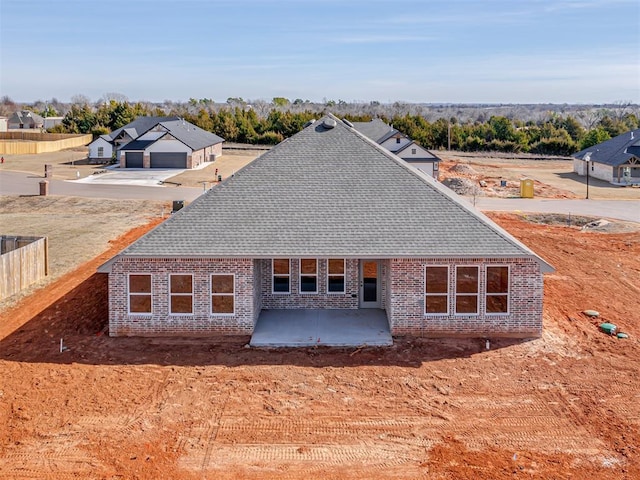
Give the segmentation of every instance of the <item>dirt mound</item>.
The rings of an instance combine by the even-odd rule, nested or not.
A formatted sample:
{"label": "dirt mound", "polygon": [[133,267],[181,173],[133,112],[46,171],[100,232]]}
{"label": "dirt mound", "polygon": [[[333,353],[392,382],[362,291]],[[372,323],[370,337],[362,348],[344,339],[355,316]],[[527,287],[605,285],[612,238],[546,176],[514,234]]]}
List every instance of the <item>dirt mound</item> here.
{"label": "dirt mound", "polygon": [[454,172],[458,174],[463,174],[471,176],[476,175],[478,175],[478,173],[474,168],[467,164],[458,163],[453,165],[448,169],[452,172]]}
{"label": "dirt mound", "polygon": [[474,180],[466,178],[455,177],[451,177],[443,180],[441,183],[451,189],[455,192],[460,195],[484,195],[483,191]]}

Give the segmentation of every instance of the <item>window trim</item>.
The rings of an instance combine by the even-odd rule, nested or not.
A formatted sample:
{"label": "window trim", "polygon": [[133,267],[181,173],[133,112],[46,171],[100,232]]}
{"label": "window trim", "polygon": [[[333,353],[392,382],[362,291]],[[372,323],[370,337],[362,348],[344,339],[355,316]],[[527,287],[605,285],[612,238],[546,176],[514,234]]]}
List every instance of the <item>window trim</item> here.
{"label": "window trim", "polygon": [[[428,317],[449,316],[451,308],[450,304],[451,298],[451,287],[450,282],[451,270],[450,265],[444,264],[431,264],[425,265],[424,272],[424,289],[423,287],[424,303],[423,314]],[[447,290],[446,294],[438,293],[433,293],[429,294],[426,290],[427,284],[427,268],[447,268]],[[427,313],[427,302],[426,300],[427,296],[442,296],[445,295],[447,299],[446,304],[447,308],[445,313]]]}
{"label": "window trim", "polygon": [[[326,261],[326,293],[329,295],[342,295],[346,294],[347,263],[346,258],[328,258]],[[343,277],[343,291],[330,291],[329,286],[329,277]],[[342,260],[343,264],[343,274],[332,274],[329,269],[329,265],[331,260]]]}
{"label": "window trim", "polygon": [[[291,294],[291,260],[290,258],[273,258],[271,262],[271,278],[272,294],[277,295],[287,295]],[[274,270],[274,266],[275,260],[287,260],[289,268],[288,269],[288,274],[275,274]],[[277,277],[287,277],[289,285],[288,291],[284,292],[285,291],[275,291],[275,284],[274,279]]]}
{"label": "window trim", "polygon": [[[510,315],[511,283],[511,272],[510,265],[502,264],[492,264],[490,265],[486,265],[484,274],[485,280],[485,285],[484,294],[485,300],[484,305],[485,315],[492,316],[505,316]],[[507,268],[507,290],[506,294],[507,298],[507,312],[487,312],[487,296],[504,296],[506,292],[498,293],[490,293],[487,291],[488,281],[488,270],[493,267]]]}
{"label": "window trim", "polygon": [[[127,311],[128,315],[145,316],[149,316],[153,315],[153,276],[151,273],[135,272],[128,272],[127,275]],[[150,293],[131,292],[130,287],[130,278],[132,275],[141,276],[149,276],[151,281],[150,283],[151,289]],[[149,312],[131,312],[131,304],[130,300],[132,295],[137,296],[150,296],[150,305],[151,307]]]}
{"label": "window trim", "polygon": [[[194,274],[190,273],[177,273],[169,273],[168,282],[168,286],[167,290],[169,295],[168,310],[168,315],[173,316],[195,316],[195,293]],[[191,293],[188,294],[184,293],[175,293],[171,292],[171,276],[191,276]],[[172,312],[172,303],[171,301],[173,296],[191,296],[191,312]]]}
{"label": "window trim", "polygon": [[[480,311],[479,304],[481,292],[480,285],[480,274],[481,274],[479,265],[467,265],[463,264],[461,265],[455,265],[454,297],[454,302],[453,307],[455,316],[480,316]],[[477,289],[475,294],[465,293],[458,293],[458,268],[475,268],[477,272]],[[475,295],[476,299],[476,307],[475,312],[457,312],[457,301],[458,297],[463,296],[468,296],[470,297]]]}
{"label": "window trim", "polygon": [[[235,273],[221,273],[214,273],[210,274],[209,281],[209,293],[210,309],[209,313],[213,316],[234,316],[236,313],[235,307],[236,305],[236,277]],[[213,276],[231,276],[233,279],[233,293],[216,293],[212,292],[213,282]],[[213,296],[233,296],[233,313],[223,312],[213,312]]]}
{"label": "window trim", "polygon": [[[302,295],[317,294],[319,293],[319,260],[316,258],[305,257],[298,259],[298,293]],[[315,277],[315,291],[302,291],[302,276],[307,277]],[[302,274],[302,260],[315,260],[315,274]]]}

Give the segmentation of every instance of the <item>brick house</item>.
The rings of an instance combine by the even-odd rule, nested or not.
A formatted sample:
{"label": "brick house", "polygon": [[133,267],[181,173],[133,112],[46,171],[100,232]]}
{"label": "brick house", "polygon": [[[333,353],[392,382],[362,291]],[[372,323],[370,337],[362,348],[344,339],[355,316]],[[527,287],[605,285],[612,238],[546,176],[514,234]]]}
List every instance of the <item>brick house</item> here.
{"label": "brick house", "polygon": [[533,337],[542,334],[543,273],[554,270],[546,262],[456,194],[330,114],[303,129],[204,194],[98,269],[109,274],[109,333],[113,336],[252,334],[262,312],[275,309],[363,310],[374,309],[385,313],[392,335]]}
{"label": "brick house", "polygon": [[101,135],[89,144],[88,156],[90,163],[105,163],[115,157],[121,168],[173,168],[190,169],[195,168],[206,162],[213,161],[222,154],[222,146],[224,139],[210,132],[204,130],[178,117],[152,117],[142,116],[125,126],[118,129],[107,135]]}
{"label": "brick house", "polygon": [[579,175],[588,176],[610,182],[615,185],[625,185],[640,184],[640,129],[635,129],[598,144],[582,150],[573,155],[573,171]]}

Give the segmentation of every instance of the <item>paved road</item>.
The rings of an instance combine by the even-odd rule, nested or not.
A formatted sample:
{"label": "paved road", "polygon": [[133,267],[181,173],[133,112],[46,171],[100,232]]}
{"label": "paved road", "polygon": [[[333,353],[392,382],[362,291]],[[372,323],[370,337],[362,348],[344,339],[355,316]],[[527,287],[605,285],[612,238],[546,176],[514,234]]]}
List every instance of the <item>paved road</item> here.
{"label": "paved road", "polygon": [[[532,199],[512,198],[508,199],[489,197],[476,197],[475,206],[481,210],[489,211],[559,213],[589,216],[629,221],[640,222],[640,191],[638,200],[631,200],[555,199]],[[472,204],[473,199],[467,198]]]}
{"label": "paved road", "polygon": [[[640,190],[638,200],[605,200],[533,199],[476,197],[475,204],[480,210],[489,211],[560,213],[590,216],[640,222]],[[103,198],[164,200],[180,200],[191,201],[203,193],[203,188],[118,185],[102,185],[95,183],[81,183],[70,181],[50,180],[49,193],[53,195],[61,195]],[[37,195],[39,191],[39,183],[43,178],[35,175],[17,172],[0,171],[0,195]],[[472,204],[474,199],[468,198]]]}
{"label": "paved road", "polygon": [[[56,195],[102,198],[166,200],[168,201],[179,200],[191,201],[203,193],[203,188],[148,186],[116,185],[103,185],[95,183],[83,183],[71,181],[49,180],[49,195]],[[0,195],[39,195],[39,184],[43,177],[20,172],[0,171]]]}

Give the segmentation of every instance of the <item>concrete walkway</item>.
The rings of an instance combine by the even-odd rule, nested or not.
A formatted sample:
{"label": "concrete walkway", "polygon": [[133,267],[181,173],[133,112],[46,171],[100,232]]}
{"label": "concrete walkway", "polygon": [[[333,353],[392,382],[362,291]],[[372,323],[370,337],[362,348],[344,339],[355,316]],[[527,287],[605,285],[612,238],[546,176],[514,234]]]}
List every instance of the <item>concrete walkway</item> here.
{"label": "concrete walkway", "polygon": [[391,346],[393,342],[385,312],[379,309],[367,309],[353,310],[349,309],[331,310],[304,310],[263,310],[258,319],[250,343],[254,347],[268,347],[351,346]]}

